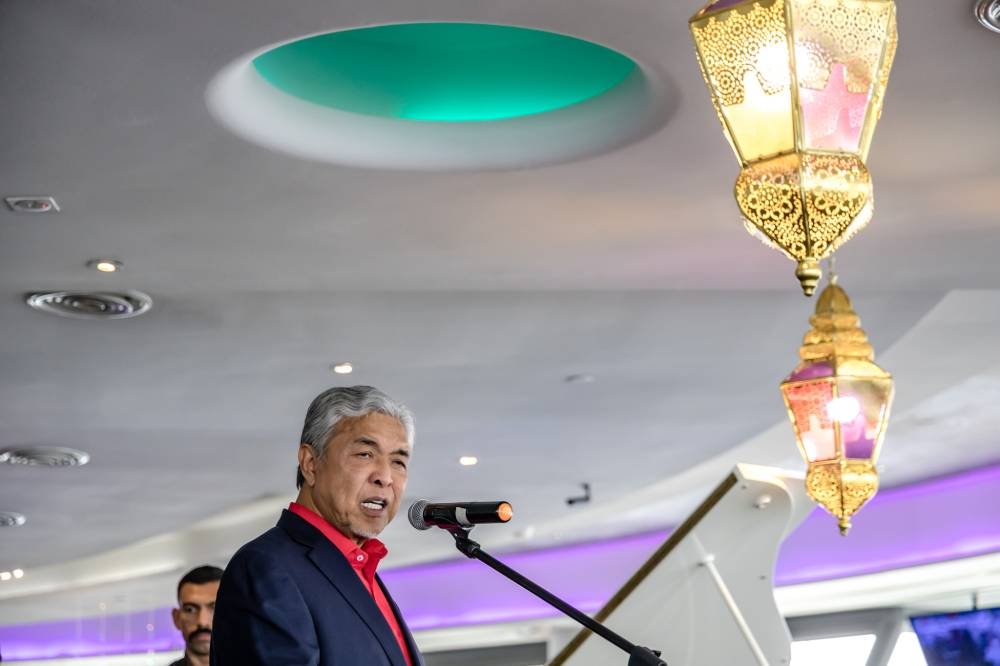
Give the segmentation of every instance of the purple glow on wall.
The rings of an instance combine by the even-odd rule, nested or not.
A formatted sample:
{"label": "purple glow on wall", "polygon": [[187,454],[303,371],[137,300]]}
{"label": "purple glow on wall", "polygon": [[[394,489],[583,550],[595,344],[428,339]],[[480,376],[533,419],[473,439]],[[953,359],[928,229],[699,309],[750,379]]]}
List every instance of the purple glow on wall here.
{"label": "purple glow on wall", "polygon": [[779,555],[776,584],[786,585],[879,572],[904,567],[980,555],[1000,551],[1000,464],[904,487],[880,491],[854,522],[850,538],[841,538],[831,517],[816,511],[784,542]]}
{"label": "purple glow on wall", "polygon": [[[881,491],[858,517],[849,539],[842,538],[830,516],[817,510],[785,541],[777,561],[776,584],[787,585],[870,573],[1000,551],[1000,465],[904,487]],[[551,617],[558,612],[477,561],[459,559],[387,570],[383,576],[413,630],[418,630]],[[181,649],[183,645],[170,619],[169,607],[137,613],[0,627],[0,647],[5,661],[146,652]],[[600,607],[649,556],[667,535],[666,531],[513,554],[497,554],[499,559],[588,613]]]}
{"label": "purple glow on wall", "polygon": [[[551,607],[478,561],[460,560],[413,566],[388,571],[382,576],[413,630],[549,617],[556,613]],[[665,531],[610,540],[496,556],[506,564],[586,612],[597,610],[648,557],[665,538]],[[434,589],[433,600],[426,592]],[[440,538],[451,538],[440,533]]]}
{"label": "purple glow on wall", "polygon": [[126,614],[111,614],[67,620],[0,627],[0,651],[5,663],[11,661],[166,651],[183,649],[184,645],[179,633],[173,625],[169,607]]}

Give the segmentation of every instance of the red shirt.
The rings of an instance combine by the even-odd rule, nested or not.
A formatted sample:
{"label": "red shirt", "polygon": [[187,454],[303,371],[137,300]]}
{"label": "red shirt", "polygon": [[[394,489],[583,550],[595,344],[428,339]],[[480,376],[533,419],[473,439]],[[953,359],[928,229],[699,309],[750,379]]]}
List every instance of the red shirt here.
{"label": "red shirt", "polygon": [[375,602],[388,624],[399,645],[408,666],[413,666],[403,632],[385,594],[380,585],[376,584],[374,579],[377,566],[388,552],[384,544],[377,539],[367,539],[362,546],[358,545],[319,515],[305,506],[292,502],[288,507],[290,511],[307,521],[316,528],[344,555]]}

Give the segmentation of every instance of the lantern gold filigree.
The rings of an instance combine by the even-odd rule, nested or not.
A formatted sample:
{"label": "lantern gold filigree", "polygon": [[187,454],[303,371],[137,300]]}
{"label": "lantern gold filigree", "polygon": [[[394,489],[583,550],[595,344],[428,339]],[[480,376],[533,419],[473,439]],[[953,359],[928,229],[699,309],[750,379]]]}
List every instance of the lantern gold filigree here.
{"label": "lantern gold filigree", "polygon": [[796,272],[805,293],[811,296],[820,277],[819,260],[830,255],[872,219],[874,190],[865,163],[881,108],[897,41],[895,6],[892,0],[715,0],[700,10],[689,22],[703,76],[712,94],[713,105],[742,168],[734,191],[750,232],[798,263]]}
{"label": "lantern gold filigree", "polygon": [[837,518],[842,535],[850,529],[852,516],[876,493],[878,486],[877,460],[883,441],[893,395],[893,383],[891,375],[874,363],[872,348],[847,295],[834,279],[821,293],[810,321],[812,328],[805,336],[799,352],[801,363],[780,386],[800,450],[808,465],[806,484],[808,495]]}

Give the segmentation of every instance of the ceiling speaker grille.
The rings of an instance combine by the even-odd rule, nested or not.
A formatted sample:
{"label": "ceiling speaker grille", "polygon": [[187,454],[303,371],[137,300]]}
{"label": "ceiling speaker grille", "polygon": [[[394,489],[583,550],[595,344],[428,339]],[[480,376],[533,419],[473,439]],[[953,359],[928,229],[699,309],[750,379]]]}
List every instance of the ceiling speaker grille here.
{"label": "ceiling speaker grille", "polygon": [[67,317],[83,319],[118,319],[134,317],[147,312],[152,306],[152,299],[146,294],[135,291],[121,293],[99,292],[76,292],[61,291],[57,292],[42,292],[30,294],[25,301],[29,306],[40,311]]}
{"label": "ceiling speaker grille", "polygon": [[25,465],[55,467],[64,467],[81,466],[87,464],[90,458],[89,454],[83,451],[65,447],[20,447],[16,448],[8,448],[0,450],[0,463],[15,465]]}
{"label": "ceiling speaker grille", "polygon": [[0,527],[15,527],[23,525],[26,521],[26,517],[22,514],[14,512],[4,511],[0,511]]}
{"label": "ceiling speaker grille", "polygon": [[3,198],[7,205],[13,212],[20,213],[44,213],[59,212],[60,208],[54,198],[46,196],[12,196]]}

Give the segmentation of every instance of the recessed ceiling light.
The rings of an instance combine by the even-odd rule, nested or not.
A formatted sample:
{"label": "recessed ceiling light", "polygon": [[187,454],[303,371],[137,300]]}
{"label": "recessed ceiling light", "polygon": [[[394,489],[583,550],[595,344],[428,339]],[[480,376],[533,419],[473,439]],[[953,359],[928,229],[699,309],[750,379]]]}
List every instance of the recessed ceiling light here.
{"label": "recessed ceiling light", "polygon": [[53,197],[45,196],[9,196],[4,199],[8,207],[13,211],[19,213],[43,213],[58,212],[60,209],[57,203]]}
{"label": "recessed ceiling light", "polygon": [[353,369],[353,365],[349,362],[342,362],[331,365],[331,369],[334,373],[339,374],[348,374],[352,373]]}
{"label": "recessed ceiling light", "polygon": [[8,581],[12,579],[12,573],[8,571],[3,571],[1,572],[0,573],[0,581]]}
{"label": "recessed ceiling light", "polygon": [[25,524],[26,518],[24,515],[16,512],[4,511],[0,511],[0,527],[18,527]]}
{"label": "recessed ceiling light", "polygon": [[977,0],[974,10],[977,20],[986,28],[994,32],[1000,33],[1000,0]]}
{"label": "recessed ceiling light", "polygon": [[112,259],[99,259],[93,259],[87,262],[87,267],[106,273],[113,273],[121,270],[124,266],[122,262]]}
{"label": "recessed ceiling light", "polygon": [[23,578],[24,574],[24,571],[20,569],[13,569],[12,574],[15,579],[19,579]]}
{"label": "recessed ceiling light", "polygon": [[463,456],[459,458],[459,463],[464,466],[475,466],[478,462],[478,458],[474,456]]}
{"label": "recessed ceiling light", "polygon": [[40,447],[21,447],[0,449],[0,463],[5,463],[13,465],[30,465],[58,467],[82,466],[90,461],[90,455],[83,451],[66,447],[38,446]]}

